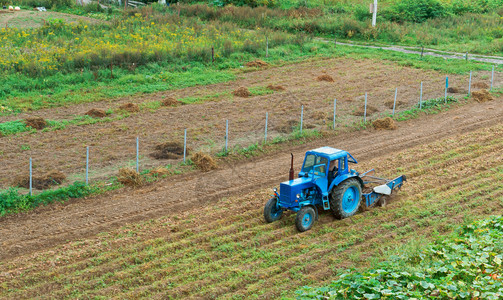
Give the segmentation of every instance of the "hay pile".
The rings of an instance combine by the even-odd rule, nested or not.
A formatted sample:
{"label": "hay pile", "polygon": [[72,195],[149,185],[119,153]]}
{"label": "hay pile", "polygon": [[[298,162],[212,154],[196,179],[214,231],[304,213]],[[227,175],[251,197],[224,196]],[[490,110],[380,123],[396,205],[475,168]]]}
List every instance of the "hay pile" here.
{"label": "hay pile", "polygon": [[472,98],[478,102],[482,102],[493,101],[494,99],[494,97],[490,94],[488,90],[482,90],[478,91],[473,91],[471,94]]}
{"label": "hay pile", "polygon": [[217,168],[217,165],[215,160],[210,156],[201,152],[196,152],[191,158],[192,162],[201,170],[204,172],[206,172]]}
{"label": "hay pile", "polygon": [[328,120],[330,118],[330,114],[328,112],[320,111],[316,111],[311,114],[311,118],[315,120]]}
{"label": "hay pile", "polygon": [[325,75],[321,75],[316,78],[317,81],[321,81],[334,82],[333,76],[332,78],[330,75],[324,74]]}
{"label": "hay pile", "polygon": [[176,99],[172,97],[168,97],[168,98],[162,100],[161,105],[164,106],[176,106],[180,104],[180,102]]}
{"label": "hay pile", "polygon": [[[364,116],[365,112],[365,107],[363,104],[359,109],[354,112],[353,113],[354,116]],[[369,105],[367,105],[367,109],[366,112],[367,116],[368,116],[378,111],[378,109],[373,106]]]}
{"label": "hay pile", "polygon": [[163,176],[169,174],[169,170],[167,168],[161,167],[157,167],[159,168],[154,169],[149,172],[149,175],[158,177],[162,177]]}
{"label": "hay pile", "polygon": [[44,129],[48,124],[47,123],[43,118],[39,117],[31,117],[25,119],[24,122],[26,125],[38,130]]}
{"label": "hay pile", "polygon": [[393,130],[397,129],[397,126],[395,122],[392,118],[388,117],[382,119],[378,119],[372,122],[373,125],[375,129],[381,130],[382,129],[389,130]]}
{"label": "hay pile", "polygon": [[[156,159],[177,159],[182,157],[183,155],[183,144],[175,142],[167,142],[155,146],[155,152],[150,153],[150,156]],[[189,151],[187,148],[187,153],[188,155]]]}
{"label": "hay pile", "polygon": [[119,105],[119,109],[130,112],[139,112],[140,110],[138,105],[133,103],[127,103],[120,106]]}
{"label": "hay pile", "polygon": [[[32,184],[33,188],[38,189],[47,189],[55,185],[59,185],[66,179],[66,175],[61,172],[56,170],[53,170],[49,172],[40,176],[33,176],[32,180]],[[25,174],[17,177],[14,180],[14,186],[26,188],[29,188],[29,175]]]}
{"label": "hay pile", "polygon": [[486,83],[484,82],[477,82],[473,84],[472,85],[473,88],[482,89],[487,89],[491,87]]}
{"label": "hay pile", "polygon": [[94,109],[94,108],[85,113],[85,115],[96,118],[102,118],[106,116],[106,112],[104,110],[98,109]]}
{"label": "hay pile", "polygon": [[286,90],[286,88],[280,85],[275,86],[273,85],[269,85],[268,84],[267,89],[275,91],[282,91]]}
{"label": "hay pile", "polygon": [[247,88],[243,87],[239,87],[237,90],[233,91],[232,95],[233,94],[235,96],[246,98],[252,95]]}
{"label": "hay pile", "polygon": [[244,65],[247,67],[254,67],[258,68],[263,67],[267,67],[268,65],[269,64],[261,60],[253,60],[255,61],[248,62]]}
{"label": "hay pile", "polygon": [[121,183],[125,185],[125,186],[136,187],[142,186],[145,182],[145,180],[139,173],[132,169],[126,168],[121,168],[118,175],[117,180]]}
{"label": "hay pile", "polygon": [[[385,102],[385,106],[391,109],[393,109],[394,101],[395,100],[390,100]],[[400,107],[406,104],[404,101],[398,100],[395,105],[395,109],[396,108]]]}

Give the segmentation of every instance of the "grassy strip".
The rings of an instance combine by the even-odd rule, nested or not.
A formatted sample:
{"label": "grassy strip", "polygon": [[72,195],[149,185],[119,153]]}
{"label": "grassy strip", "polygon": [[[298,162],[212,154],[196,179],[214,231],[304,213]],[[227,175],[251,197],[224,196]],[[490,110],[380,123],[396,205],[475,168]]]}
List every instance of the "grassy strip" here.
{"label": "grassy strip", "polygon": [[[99,101],[107,99],[139,94],[145,94],[194,86],[213,84],[235,80],[236,76],[240,72],[252,70],[247,68],[241,71],[242,63],[260,57],[265,57],[265,52],[260,50],[253,54],[247,52],[239,57],[221,58],[211,65],[206,65],[199,63],[192,63],[187,66],[185,71],[176,69],[176,67],[168,64],[150,64],[138,67],[134,72],[117,68],[114,72],[114,78],[110,78],[109,70],[99,70],[97,79],[93,80],[93,73],[89,70],[84,70],[82,74],[58,74],[44,77],[44,84],[38,83],[39,79],[30,78],[25,75],[19,74],[6,76],[4,82],[9,88],[9,95],[0,98],[0,103],[4,108],[0,115],[24,111],[29,109],[34,110],[51,107]],[[492,65],[470,61],[446,60],[442,58],[426,57],[420,60],[418,55],[392,52],[378,49],[367,49],[338,45],[335,49],[332,44],[317,41],[313,41],[300,45],[284,45],[269,49],[269,57],[265,60],[270,64],[277,66],[301,62],[310,59],[322,59],[342,57],[356,59],[375,59],[391,61],[401,66],[410,67],[427,70],[434,70],[450,74],[466,74],[472,70],[491,70]],[[251,91],[258,96],[265,91]]]}
{"label": "grassy strip", "polygon": [[503,270],[503,216],[496,216],[461,227],[454,235],[424,247],[422,250],[396,257],[379,264],[376,268],[368,271],[339,274],[339,278],[326,287],[314,288],[305,287],[297,293],[300,299],[320,299],[328,296],[332,299],[407,299],[413,297],[417,299],[452,299],[456,298],[463,299],[499,299],[503,293],[503,288],[501,284],[501,274]]}
{"label": "grassy strip", "polygon": [[[78,116],[70,120],[47,120],[48,126],[42,130],[43,132],[55,130],[60,130],[65,128],[69,125],[75,125],[79,126],[92,124],[99,123],[109,122],[122,119],[127,116],[127,114],[123,114],[112,118],[108,117],[99,119],[88,116]],[[11,135],[23,132],[37,132],[33,127],[27,126],[23,120],[14,120],[16,121],[11,121],[0,123],[0,136],[4,136]]]}
{"label": "grassy strip", "polygon": [[19,190],[15,188],[10,188],[0,192],[0,216],[10,213],[14,213],[27,210],[32,209],[41,205],[46,205],[57,201],[62,202],[72,199],[85,197],[99,191],[96,186],[89,186],[82,182],[76,182],[69,186],[59,188],[55,190],[49,190],[35,195],[23,194],[19,193]]}
{"label": "grassy strip", "polygon": [[413,108],[400,112],[394,117],[396,121],[403,121],[419,117],[420,113],[431,114],[436,114],[440,112],[450,108],[450,104],[458,104],[459,100],[452,96],[448,96],[446,100],[444,97],[441,97],[427,100],[422,102],[421,109],[419,104],[416,104]]}

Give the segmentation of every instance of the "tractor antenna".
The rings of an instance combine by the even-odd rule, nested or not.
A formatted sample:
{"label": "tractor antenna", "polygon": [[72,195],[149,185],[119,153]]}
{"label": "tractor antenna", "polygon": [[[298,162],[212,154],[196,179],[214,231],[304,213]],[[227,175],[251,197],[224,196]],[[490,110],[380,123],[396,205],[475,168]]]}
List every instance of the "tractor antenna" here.
{"label": "tractor antenna", "polygon": [[294,157],[292,152],[291,155],[291,166],[289,174],[289,180],[294,180],[294,176],[293,161]]}

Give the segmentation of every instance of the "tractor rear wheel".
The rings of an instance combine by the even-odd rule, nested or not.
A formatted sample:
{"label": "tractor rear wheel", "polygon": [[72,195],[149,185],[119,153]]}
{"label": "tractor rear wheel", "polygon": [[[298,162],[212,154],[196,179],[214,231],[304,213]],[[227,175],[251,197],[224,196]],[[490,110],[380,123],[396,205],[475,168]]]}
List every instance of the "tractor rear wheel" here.
{"label": "tractor rear wheel", "polygon": [[303,206],[297,213],[296,219],[295,223],[297,228],[300,232],[303,232],[308,230],[312,228],[314,221],[316,217],[316,213],[313,207],[309,206]]}
{"label": "tractor rear wheel", "polygon": [[332,211],[334,215],[337,219],[342,219],[347,218],[353,216],[357,212],[360,205],[361,200],[362,196],[362,188],[360,182],[355,179],[351,178],[344,181],[334,188],[330,196],[330,206]]}
{"label": "tractor rear wheel", "polygon": [[272,198],[270,199],[269,199],[264,208],[264,217],[267,223],[270,223],[276,221],[280,219],[283,213],[283,210],[277,206],[278,199],[276,198]]}

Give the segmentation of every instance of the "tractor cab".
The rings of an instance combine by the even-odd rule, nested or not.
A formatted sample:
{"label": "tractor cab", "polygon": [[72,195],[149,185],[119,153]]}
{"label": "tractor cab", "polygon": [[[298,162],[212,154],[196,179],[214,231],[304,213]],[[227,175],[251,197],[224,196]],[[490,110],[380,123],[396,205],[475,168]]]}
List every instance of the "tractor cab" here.
{"label": "tractor cab", "polygon": [[348,163],[358,163],[348,152],[330,147],[322,147],[307,152],[304,161],[301,171],[299,173],[299,177],[310,177],[317,181],[320,185],[325,183],[321,178],[326,178],[326,184],[325,190],[328,190],[335,178],[351,173],[348,167]]}

